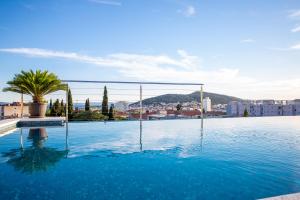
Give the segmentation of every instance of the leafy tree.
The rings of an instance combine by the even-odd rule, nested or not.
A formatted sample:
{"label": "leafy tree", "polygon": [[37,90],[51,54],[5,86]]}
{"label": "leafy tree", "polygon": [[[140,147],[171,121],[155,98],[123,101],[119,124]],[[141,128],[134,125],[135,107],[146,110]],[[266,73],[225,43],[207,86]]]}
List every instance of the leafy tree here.
{"label": "leafy tree", "polygon": [[69,88],[68,93],[68,112],[70,116],[72,114],[74,110],[73,109],[73,103],[71,90]]}
{"label": "leafy tree", "polygon": [[43,103],[45,102],[44,97],[45,95],[61,90],[66,90],[66,85],[61,82],[56,75],[47,71],[36,70],[36,71],[31,70],[27,72],[25,71],[21,71],[21,73],[15,75],[12,81],[8,81],[7,84],[10,86],[3,89],[4,92],[11,91],[9,92],[14,92],[22,94],[31,95],[34,103]]}
{"label": "leafy tree", "polygon": [[109,112],[108,107],[108,102],[107,89],[105,85],[104,90],[102,105],[102,114],[108,116]]}
{"label": "leafy tree", "polygon": [[110,120],[114,120],[114,107],[115,106],[111,105],[109,110],[108,119]]}
{"label": "leafy tree", "polygon": [[243,115],[244,117],[248,117],[249,115],[248,111],[246,110],[248,109],[245,109]]}
{"label": "leafy tree", "polygon": [[89,99],[90,98],[86,99],[85,106],[85,111],[90,111],[90,103]]}

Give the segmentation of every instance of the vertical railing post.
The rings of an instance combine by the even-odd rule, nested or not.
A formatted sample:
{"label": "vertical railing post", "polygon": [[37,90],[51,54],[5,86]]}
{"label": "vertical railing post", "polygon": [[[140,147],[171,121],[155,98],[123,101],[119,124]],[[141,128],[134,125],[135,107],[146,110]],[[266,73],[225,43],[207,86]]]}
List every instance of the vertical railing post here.
{"label": "vertical railing post", "polygon": [[142,84],[140,84],[140,110],[139,108],[140,112],[140,120],[142,120],[143,109],[142,104]]}
{"label": "vertical railing post", "polygon": [[23,130],[24,129],[20,128],[20,148],[23,149],[24,148],[23,141]]}
{"label": "vertical railing post", "polygon": [[[69,149],[68,146],[69,148],[68,137],[69,130],[68,127],[68,123],[66,124],[66,128],[65,141],[65,151],[69,152],[68,151]],[[67,153],[66,156],[67,158]]]}
{"label": "vertical railing post", "polygon": [[204,115],[203,110],[204,112],[203,99],[203,85],[201,85],[200,95],[201,107],[200,105],[201,113],[201,129],[203,129],[203,121]]}
{"label": "vertical railing post", "polygon": [[24,103],[23,93],[21,93],[21,118],[23,118],[23,115]]}
{"label": "vertical railing post", "polygon": [[143,149],[142,140],[142,122],[140,119],[140,151],[144,150]]}
{"label": "vertical railing post", "polygon": [[66,109],[65,113],[66,117],[65,115],[66,129],[66,136],[65,140],[66,138],[65,144],[65,148],[67,152],[66,157],[69,155],[67,155],[68,153],[68,122],[69,106],[69,95],[68,97],[69,91],[69,87],[67,83],[66,85],[66,90],[67,88],[66,93]]}
{"label": "vertical railing post", "polygon": [[66,94],[66,109],[65,114],[66,116],[65,117],[66,125],[68,125],[68,116],[69,112],[68,114],[69,107],[68,100],[69,102],[68,95],[69,91],[69,87],[67,83],[66,85],[66,89],[67,87]]}

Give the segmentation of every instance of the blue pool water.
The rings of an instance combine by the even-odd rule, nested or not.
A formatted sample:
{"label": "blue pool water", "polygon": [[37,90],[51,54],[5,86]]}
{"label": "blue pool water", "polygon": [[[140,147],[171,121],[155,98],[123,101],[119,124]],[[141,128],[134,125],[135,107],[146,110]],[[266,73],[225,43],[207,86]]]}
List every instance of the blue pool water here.
{"label": "blue pool water", "polygon": [[13,199],[90,199],[229,199],[254,199],[296,192],[300,192],[300,117],[275,117],[269,118],[208,119],[204,121],[204,128],[201,132],[200,120],[145,121],[141,125],[139,121],[105,123],[101,122],[81,123],[70,123],[67,135],[65,127],[38,129],[19,129],[9,134],[0,137],[0,199],[6,200]]}

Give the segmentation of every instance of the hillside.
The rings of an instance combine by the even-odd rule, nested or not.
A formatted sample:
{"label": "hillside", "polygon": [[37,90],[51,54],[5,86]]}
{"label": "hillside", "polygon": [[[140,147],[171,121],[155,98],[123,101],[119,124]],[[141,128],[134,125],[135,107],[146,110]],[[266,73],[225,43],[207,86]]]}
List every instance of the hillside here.
{"label": "hillside", "polygon": [[[175,103],[179,102],[181,103],[185,102],[198,101],[200,100],[200,93],[198,92],[194,92],[190,94],[167,94],[154,97],[145,99],[144,98],[143,103],[144,105],[148,105],[158,103]],[[204,92],[204,98],[208,96],[211,100],[213,105],[216,104],[226,104],[231,101],[241,101],[242,99],[235,97],[224,95],[212,93]],[[138,102],[134,103],[132,105],[138,104]]]}

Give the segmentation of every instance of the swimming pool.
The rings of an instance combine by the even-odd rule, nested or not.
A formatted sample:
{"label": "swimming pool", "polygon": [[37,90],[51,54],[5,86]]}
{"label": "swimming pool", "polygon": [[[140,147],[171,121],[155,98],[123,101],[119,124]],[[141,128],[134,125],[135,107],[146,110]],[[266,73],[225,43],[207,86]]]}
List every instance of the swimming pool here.
{"label": "swimming pool", "polygon": [[0,199],[121,199],[254,199],[296,192],[300,192],[300,117],[270,117],[266,118],[246,118],[208,119],[204,121],[204,130],[200,128],[200,120],[186,120],[144,121],[141,125],[139,121],[111,122],[69,123],[68,130],[64,127],[36,128],[32,129],[26,128],[16,130],[10,134],[0,137]]}

